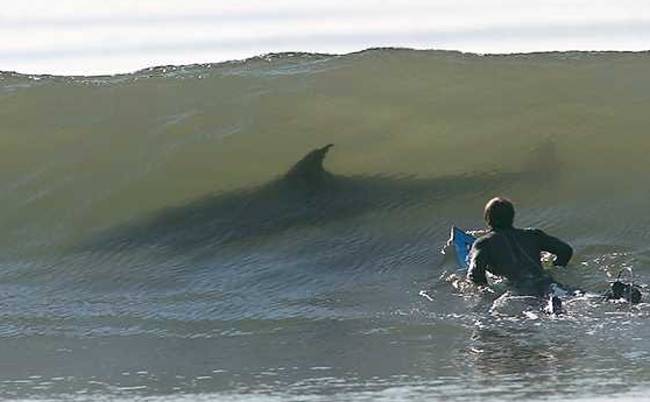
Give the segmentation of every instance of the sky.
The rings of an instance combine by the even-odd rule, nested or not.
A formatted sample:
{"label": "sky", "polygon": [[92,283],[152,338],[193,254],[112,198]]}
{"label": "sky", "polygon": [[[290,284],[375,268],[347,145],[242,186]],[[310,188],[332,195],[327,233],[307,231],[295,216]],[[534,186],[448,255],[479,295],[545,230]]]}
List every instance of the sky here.
{"label": "sky", "polygon": [[483,53],[505,53],[562,50],[650,50],[650,0],[317,0],[0,0],[0,71],[76,75],[89,75],[123,73],[157,65],[206,63],[240,59],[273,52],[298,51],[341,54],[373,47],[401,47],[455,50]]}

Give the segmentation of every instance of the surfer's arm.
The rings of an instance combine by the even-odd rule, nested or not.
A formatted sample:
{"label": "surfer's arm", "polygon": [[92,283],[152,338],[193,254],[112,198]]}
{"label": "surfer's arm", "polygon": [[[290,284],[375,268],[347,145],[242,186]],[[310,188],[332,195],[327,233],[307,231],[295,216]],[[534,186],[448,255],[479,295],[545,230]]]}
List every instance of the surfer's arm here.
{"label": "surfer's arm", "polygon": [[566,266],[573,254],[573,250],[571,246],[563,241],[559,239],[549,235],[540,230],[537,230],[539,235],[541,244],[540,245],[541,250],[546,251],[556,256],[554,263],[555,266]]}
{"label": "surfer's arm", "polygon": [[470,252],[470,262],[467,274],[467,278],[476,284],[481,285],[488,285],[486,274],[487,265],[487,251],[484,247],[485,243],[479,240],[474,243]]}

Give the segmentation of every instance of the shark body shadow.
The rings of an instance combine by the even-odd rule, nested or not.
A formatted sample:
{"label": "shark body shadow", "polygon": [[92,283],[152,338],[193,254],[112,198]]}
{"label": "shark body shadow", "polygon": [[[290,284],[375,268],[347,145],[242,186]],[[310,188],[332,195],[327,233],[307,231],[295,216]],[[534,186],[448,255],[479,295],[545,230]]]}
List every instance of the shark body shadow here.
{"label": "shark body shadow", "polygon": [[314,149],[297,162],[281,177],[263,185],[227,193],[207,196],[188,204],[162,210],[142,220],[117,227],[95,237],[85,244],[84,248],[100,249],[119,249],[135,247],[152,247],[178,250],[226,245],[233,242],[258,239],[280,233],[295,227],[326,224],[330,222],[354,217],[376,209],[397,209],[430,204],[459,195],[477,196],[490,194],[525,177],[530,178],[530,172],[504,173],[488,172],[471,176],[458,176],[435,178],[369,176],[345,176],[332,174],[324,168],[323,161],[333,145],[329,144],[321,148]]}

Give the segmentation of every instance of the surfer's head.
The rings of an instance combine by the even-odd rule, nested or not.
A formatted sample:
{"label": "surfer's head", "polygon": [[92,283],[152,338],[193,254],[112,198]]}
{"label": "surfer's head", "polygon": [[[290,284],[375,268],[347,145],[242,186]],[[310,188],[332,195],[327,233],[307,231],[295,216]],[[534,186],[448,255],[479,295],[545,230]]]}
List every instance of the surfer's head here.
{"label": "surfer's head", "polygon": [[486,205],[484,211],[484,218],[489,227],[493,229],[505,229],[513,226],[514,216],[515,214],[514,207],[511,201],[502,197],[494,197]]}

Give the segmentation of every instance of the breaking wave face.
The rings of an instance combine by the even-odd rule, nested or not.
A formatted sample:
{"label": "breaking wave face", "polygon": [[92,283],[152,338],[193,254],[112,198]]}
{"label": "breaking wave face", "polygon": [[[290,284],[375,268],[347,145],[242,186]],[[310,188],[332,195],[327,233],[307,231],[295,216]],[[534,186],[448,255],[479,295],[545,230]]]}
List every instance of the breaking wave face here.
{"label": "breaking wave face", "polygon": [[[542,327],[519,323],[507,331],[439,276],[456,267],[439,252],[452,223],[468,229],[482,228],[481,207],[490,196],[505,195],[516,201],[519,226],[535,226],[568,240],[577,250],[571,267],[553,273],[572,284],[597,293],[616,270],[630,265],[641,282],[650,274],[648,198],[649,56],[645,53],[561,53],[485,56],[449,52],[378,49],[347,55],[281,54],[222,64],[154,68],[127,75],[99,77],[26,76],[0,72],[0,291],[4,297],[0,333],[8,366],[0,368],[1,392],[13,398],[83,392],[122,395],[197,393],[232,397],[260,390],[281,396],[343,394],[357,400],[372,395],[386,399],[389,387],[407,387],[403,394],[424,396],[443,386],[451,398],[497,397],[506,392],[531,398],[583,388],[601,394],[608,384],[648,384],[642,369],[646,341],[626,344],[621,352],[602,342],[649,331],[641,308],[634,323],[592,313],[574,321],[544,322]],[[559,377],[543,385],[521,374],[530,368],[542,378]],[[310,152],[331,143],[335,146],[319,155]],[[481,383],[488,376],[495,380],[488,392]]]}

